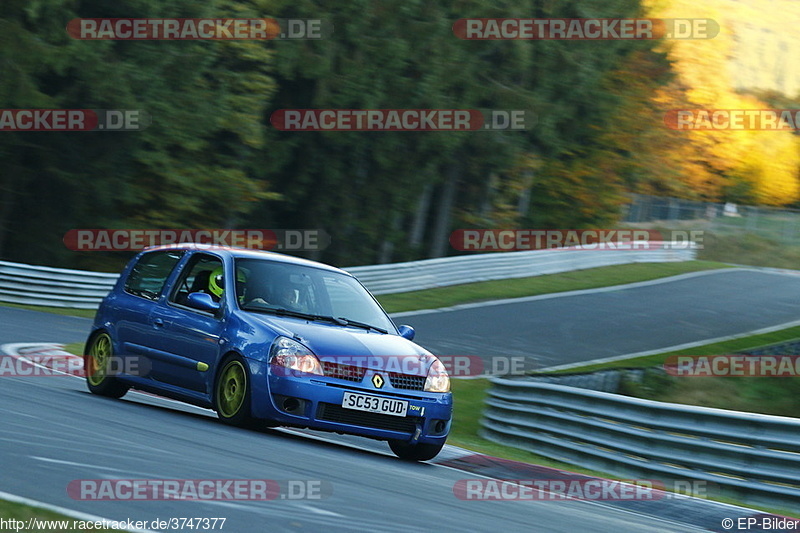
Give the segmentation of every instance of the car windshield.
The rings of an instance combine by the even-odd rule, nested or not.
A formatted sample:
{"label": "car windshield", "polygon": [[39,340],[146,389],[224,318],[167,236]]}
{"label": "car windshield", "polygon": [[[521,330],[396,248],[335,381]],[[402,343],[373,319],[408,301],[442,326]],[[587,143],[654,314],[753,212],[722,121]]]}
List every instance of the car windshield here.
{"label": "car windshield", "polygon": [[349,325],[384,332],[396,330],[392,322],[368,291],[356,280],[350,276],[336,272],[312,267],[262,259],[241,258],[236,260],[238,301],[241,309],[252,312],[271,313],[315,320],[322,320],[341,325]]}

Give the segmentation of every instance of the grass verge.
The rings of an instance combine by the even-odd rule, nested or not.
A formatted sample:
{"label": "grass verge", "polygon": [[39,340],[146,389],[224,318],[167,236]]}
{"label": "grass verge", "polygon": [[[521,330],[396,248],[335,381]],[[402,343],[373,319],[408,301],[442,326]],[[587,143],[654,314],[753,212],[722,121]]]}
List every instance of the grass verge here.
{"label": "grass verge", "polygon": [[83,342],[79,342],[75,343],[71,343],[64,346],[64,350],[72,354],[80,356],[86,355],[84,353],[84,346],[85,346]]}
{"label": "grass verge", "polygon": [[[23,522],[18,525],[18,531],[50,533],[54,531],[65,532],[82,532],[87,530],[80,527],[81,521],[47,510],[4,500],[0,500],[0,517],[7,521],[12,519]],[[106,528],[94,529],[94,531],[121,531]],[[9,526],[2,531],[15,531],[13,527]]]}
{"label": "grass verge", "polygon": [[705,260],[729,262],[738,264],[779,268],[797,269],[800,262],[800,246],[795,242],[783,242],[771,236],[766,236],[754,233],[744,233],[728,234],[716,232],[707,232],[703,250],[698,251],[698,257]]}
{"label": "grass verge", "polygon": [[75,316],[89,318],[94,318],[96,310],[92,309],[78,309],[42,306],[27,305],[10,303],[2,302],[4,303],[0,303],[0,307],[5,307],[43,312],[60,315],[71,316]]}
{"label": "grass verge", "polygon": [[800,325],[782,330],[756,335],[748,336],[700,346],[694,348],[660,353],[617,361],[592,364],[551,372],[556,374],[563,373],[575,373],[592,372],[600,370],[623,368],[644,368],[662,365],[668,356],[675,355],[707,355],[728,354],[773,344],[791,341],[800,339]]}
{"label": "grass verge", "polygon": [[[629,396],[665,402],[792,417],[797,417],[800,412],[800,379],[761,377],[679,377],[660,374],[648,375],[642,384],[626,383],[621,392]],[[596,364],[555,372],[560,373],[591,372],[619,368],[649,368],[661,366],[670,355],[724,355],[778,343],[800,340],[800,326],[773,332],[709,344],[686,350],[673,351],[620,361]]]}
{"label": "grass verge", "polygon": [[747,217],[739,219],[726,217],[725,224],[716,223],[709,225],[708,221],[691,220],[670,222],[668,227],[662,222],[632,224],[629,229],[650,229],[667,234],[673,230],[694,231],[703,230],[702,240],[697,242],[704,247],[698,251],[697,258],[703,261],[715,261],[740,265],[793,269],[797,269],[800,262],[800,242],[796,237],[796,231],[792,227],[791,235],[787,234],[785,222],[771,226],[759,224],[756,230],[747,229]]}

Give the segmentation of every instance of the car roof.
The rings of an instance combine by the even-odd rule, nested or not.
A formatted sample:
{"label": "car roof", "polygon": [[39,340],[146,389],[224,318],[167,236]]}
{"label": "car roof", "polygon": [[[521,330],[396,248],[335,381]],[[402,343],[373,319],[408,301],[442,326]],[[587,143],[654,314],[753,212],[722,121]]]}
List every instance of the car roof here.
{"label": "car roof", "polygon": [[146,252],[154,251],[185,250],[200,252],[215,252],[221,255],[233,258],[252,259],[263,259],[272,261],[321,269],[344,274],[353,277],[350,273],[338,268],[322,263],[306,259],[263,250],[256,250],[229,246],[205,245],[200,245],[192,243],[183,243],[185,244],[163,245],[144,248]]}

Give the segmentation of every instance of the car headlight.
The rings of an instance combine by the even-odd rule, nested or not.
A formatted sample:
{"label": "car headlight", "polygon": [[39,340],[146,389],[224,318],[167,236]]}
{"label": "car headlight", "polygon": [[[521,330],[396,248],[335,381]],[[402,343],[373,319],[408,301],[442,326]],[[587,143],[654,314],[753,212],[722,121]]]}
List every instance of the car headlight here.
{"label": "car headlight", "polygon": [[317,357],[306,347],[300,343],[290,338],[281,336],[274,341],[270,349],[270,364],[279,366],[288,369],[308,374],[312,374],[323,375],[322,367]]}
{"label": "car headlight", "polygon": [[424,388],[424,391],[444,393],[450,391],[450,379],[444,364],[438,359],[436,359],[429,368]]}

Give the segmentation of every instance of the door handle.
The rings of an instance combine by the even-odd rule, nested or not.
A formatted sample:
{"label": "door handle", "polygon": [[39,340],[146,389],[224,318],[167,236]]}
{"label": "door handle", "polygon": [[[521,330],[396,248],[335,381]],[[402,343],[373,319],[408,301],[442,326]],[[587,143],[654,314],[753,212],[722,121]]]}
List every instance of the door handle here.
{"label": "door handle", "polygon": [[163,327],[164,323],[162,319],[161,318],[157,318],[153,320],[153,325],[158,328]]}

